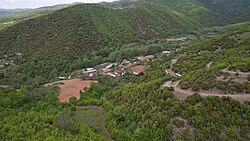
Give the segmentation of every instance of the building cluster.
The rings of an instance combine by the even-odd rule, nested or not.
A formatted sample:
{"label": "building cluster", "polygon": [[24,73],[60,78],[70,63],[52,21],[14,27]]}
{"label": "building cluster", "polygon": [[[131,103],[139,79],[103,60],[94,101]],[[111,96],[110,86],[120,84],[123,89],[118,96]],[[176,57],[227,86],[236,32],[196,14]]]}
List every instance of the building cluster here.
{"label": "building cluster", "polygon": [[166,38],[165,41],[169,43],[174,42],[183,42],[187,41],[187,38],[185,37],[180,37],[178,38]]}
{"label": "building cluster", "polygon": [[140,75],[144,73],[145,67],[144,65],[140,65],[144,62],[150,61],[150,60],[154,59],[155,56],[153,55],[149,55],[147,56],[139,56],[129,60],[125,59],[123,60],[119,63],[113,63],[109,62],[101,64],[93,68],[87,68],[82,71],[83,76],[89,77],[92,78],[96,77],[98,75],[106,75],[111,77],[114,78],[125,75],[126,73],[130,73],[136,75]]}

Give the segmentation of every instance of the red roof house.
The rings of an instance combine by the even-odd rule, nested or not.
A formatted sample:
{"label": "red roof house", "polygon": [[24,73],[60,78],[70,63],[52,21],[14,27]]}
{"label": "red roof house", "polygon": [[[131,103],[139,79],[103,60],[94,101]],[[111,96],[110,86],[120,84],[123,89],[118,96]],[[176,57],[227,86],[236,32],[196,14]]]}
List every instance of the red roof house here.
{"label": "red roof house", "polygon": [[132,73],[133,71],[133,74],[138,75],[143,73],[145,68],[145,66],[139,65],[141,66],[136,66],[129,69]]}
{"label": "red roof house", "polygon": [[111,72],[111,69],[105,69],[104,68],[103,73],[107,73]]}

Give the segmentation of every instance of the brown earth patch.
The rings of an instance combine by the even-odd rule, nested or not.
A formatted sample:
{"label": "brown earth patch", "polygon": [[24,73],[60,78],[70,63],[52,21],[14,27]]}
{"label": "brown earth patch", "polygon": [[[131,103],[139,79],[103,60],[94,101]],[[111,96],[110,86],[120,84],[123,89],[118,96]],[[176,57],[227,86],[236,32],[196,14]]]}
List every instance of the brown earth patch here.
{"label": "brown earth patch", "polygon": [[58,98],[62,103],[65,102],[69,102],[69,99],[72,97],[76,97],[78,101],[80,98],[80,91],[90,87],[92,83],[97,83],[96,81],[88,80],[82,80],[78,78],[76,79],[66,80],[58,81],[46,84],[44,86],[58,85],[60,88],[60,96],[59,94]]}

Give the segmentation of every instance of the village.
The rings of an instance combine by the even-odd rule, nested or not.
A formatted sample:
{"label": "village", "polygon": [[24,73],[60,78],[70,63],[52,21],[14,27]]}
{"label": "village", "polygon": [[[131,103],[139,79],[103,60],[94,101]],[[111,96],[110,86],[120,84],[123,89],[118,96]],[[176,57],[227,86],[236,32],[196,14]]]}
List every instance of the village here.
{"label": "village", "polygon": [[[174,48],[165,50],[159,53],[160,55],[153,54],[149,54],[144,56],[142,55],[134,57],[129,59],[125,59],[118,63],[116,62],[108,62],[100,64],[94,67],[89,68],[85,68],[74,72],[70,75],[66,77],[64,76],[60,76],[59,79],[60,80],[72,79],[72,75],[82,79],[93,79],[98,76],[104,75],[108,76],[112,78],[115,78],[131,74],[136,76],[143,75],[145,70],[151,66],[149,66],[145,65],[150,61],[154,61],[160,57],[164,55],[169,55],[174,52],[178,51],[186,47],[182,47],[180,48]],[[171,67],[170,69],[166,69],[166,75],[172,75],[170,76],[180,77],[181,75],[182,74],[174,73],[172,70],[172,66],[176,63],[177,63],[178,59],[174,58],[171,61]],[[186,37],[182,37],[178,38],[165,38],[164,41],[171,44],[171,43],[176,42],[176,43],[185,42],[188,40]]]}
{"label": "village", "polygon": [[[156,58],[155,57],[154,55],[148,55],[146,56],[140,56],[130,59],[125,59],[123,60],[119,63],[115,63],[109,62],[103,63],[94,67],[95,68],[86,68],[81,71],[81,73],[80,77],[83,78],[96,78],[94,77],[101,75],[105,75],[114,78],[126,75],[126,74],[141,75],[143,74],[146,68],[145,62],[152,61]],[[59,79],[67,79],[64,77],[59,77]]]}

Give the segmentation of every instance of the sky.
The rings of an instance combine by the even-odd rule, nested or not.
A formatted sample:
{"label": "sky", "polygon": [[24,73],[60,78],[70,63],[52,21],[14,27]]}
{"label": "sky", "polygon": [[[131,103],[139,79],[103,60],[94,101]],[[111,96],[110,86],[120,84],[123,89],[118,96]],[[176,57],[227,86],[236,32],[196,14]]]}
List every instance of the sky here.
{"label": "sky", "polygon": [[68,4],[76,2],[91,3],[96,3],[104,1],[109,2],[116,1],[114,0],[0,0],[0,9],[7,9],[24,8],[36,8],[46,6],[50,6],[58,4]]}

